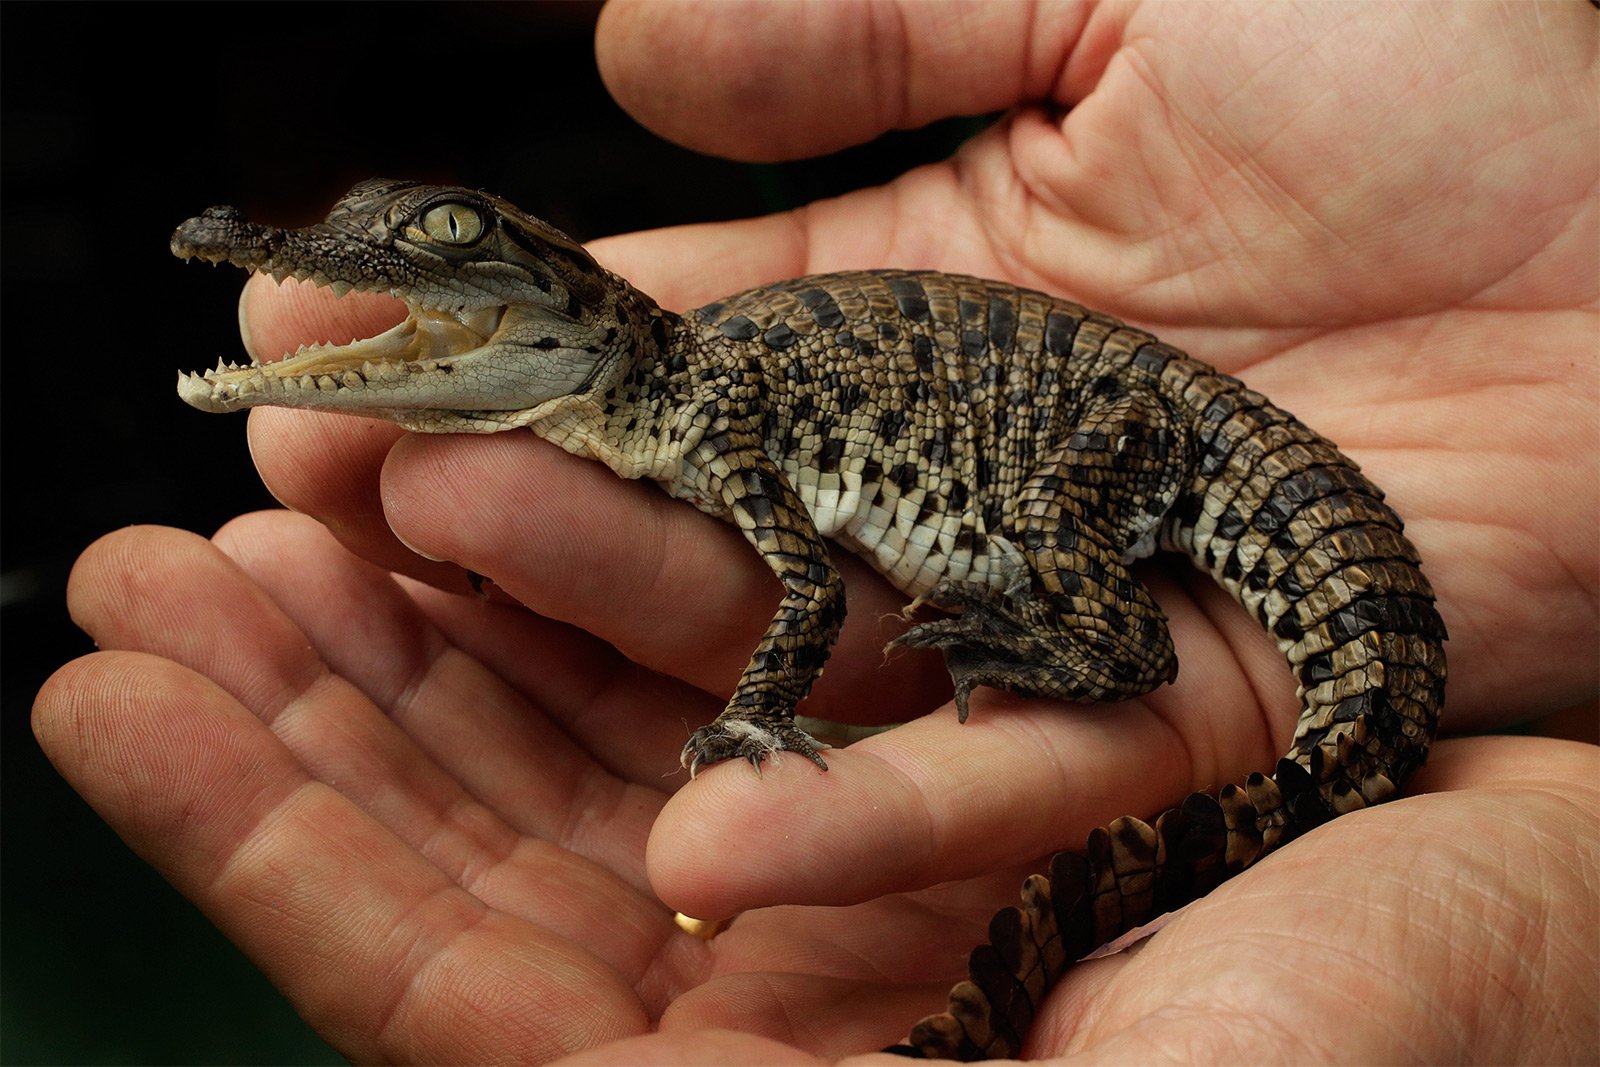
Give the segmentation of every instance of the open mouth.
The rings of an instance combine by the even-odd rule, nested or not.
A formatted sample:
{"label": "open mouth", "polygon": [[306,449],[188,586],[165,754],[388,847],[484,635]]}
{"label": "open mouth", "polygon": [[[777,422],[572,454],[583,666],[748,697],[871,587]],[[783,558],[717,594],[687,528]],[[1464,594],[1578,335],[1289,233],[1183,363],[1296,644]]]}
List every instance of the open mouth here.
{"label": "open mouth", "polygon": [[[327,344],[303,345],[292,354],[270,362],[222,363],[203,373],[179,373],[178,386],[179,397],[194,407],[209,411],[228,411],[273,400],[281,403],[299,401],[299,407],[333,398],[326,395],[374,389],[399,396],[398,381],[414,374],[451,374],[454,359],[483,347],[498,329],[505,306],[450,310],[423,307],[404,298],[400,292],[386,290],[406,303],[408,314],[403,321],[375,336],[341,345]],[[278,280],[290,276],[333,289],[338,296],[361,287],[314,272],[269,270]]]}

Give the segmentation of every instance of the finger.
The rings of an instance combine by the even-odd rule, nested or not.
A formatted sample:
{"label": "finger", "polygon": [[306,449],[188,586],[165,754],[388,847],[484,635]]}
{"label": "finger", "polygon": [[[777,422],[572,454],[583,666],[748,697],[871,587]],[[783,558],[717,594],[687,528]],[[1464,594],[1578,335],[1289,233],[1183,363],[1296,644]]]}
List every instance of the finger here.
{"label": "finger", "polygon": [[159,527],[129,527],[106,535],[87,547],[75,564],[67,586],[67,606],[73,621],[90,635],[100,649],[137,651],[165,658],[213,679],[237,701],[250,706],[269,723],[321,679],[325,667],[273,604],[204,538],[182,531]]}
{"label": "finger", "polygon": [[353,554],[388,570],[408,574],[447,590],[471,592],[470,576],[459,564],[422,556],[398,538],[384,517],[380,475],[389,452],[407,433],[391,423],[336,414],[264,408],[250,412],[248,427],[251,453],[264,484],[284,506],[319,519]]}
{"label": "finger", "polygon": [[608,88],[622,106],[653,131],[696,150],[747,160],[775,160],[822,154],[869,140],[887,130],[919,127],[948,116],[984,114],[1052,97],[1062,65],[1089,14],[1085,5],[972,5],[960,3],[872,4],[761,4],[622,2],[605,7],[596,34],[596,60]]}
{"label": "finger", "polygon": [[[266,408],[250,412],[248,427],[252,454],[265,484],[277,499],[296,510],[319,517],[347,545],[364,558],[386,568],[413,574],[446,588],[468,589],[467,577],[459,567],[419,557],[396,538],[383,521],[379,477],[387,452],[406,432],[385,420]],[[240,330],[253,359],[272,362],[302,345],[321,342],[346,343],[352,338],[373,336],[404,318],[404,304],[381,294],[353,292],[337,298],[330,289],[288,278],[280,284],[265,274],[251,274],[240,297]]]}
{"label": "finger", "polygon": [[[406,432],[388,421],[267,408],[252,411],[248,420],[252,455],[269,490],[289,507],[319,517],[342,541],[365,559],[392,570],[402,570],[448,588],[467,589],[467,578],[458,567],[421,558],[396,539],[383,520],[378,476],[388,451]],[[241,331],[252,358],[269,362],[305,344],[373,336],[402,319],[406,313],[401,302],[376,294],[352,292],[340,298],[324,287],[290,278],[280,284],[263,274],[252,274],[244,289],[240,307]]]}
{"label": "finger", "polygon": [[66,666],[45,685],[34,710],[39,742],[65,777],[122,836],[254,959],[316,1030],[353,1060],[484,1061],[506,1057],[538,1061],[647,1027],[646,1015],[630,987],[591,954],[549,931],[486,907],[332,789],[309,779],[301,765],[252,713],[210,682],[168,661],[133,653],[100,653]]}
{"label": "finger", "polygon": [[[1168,610],[1182,670],[1176,683],[1131,703],[1098,706],[1066,705],[982,689],[973,695],[973,716],[963,725],[951,714],[934,714],[830,753],[827,775],[805,774],[803,761],[787,759],[758,777],[743,765],[714,766],[669,802],[652,832],[648,856],[651,881],[668,905],[706,919],[782,902],[839,905],[980,873],[1066,848],[1080,849],[1090,830],[1120,815],[1152,816],[1188,794],[1268,768],[1287,745],[1296,713],[1290,680],[1258,695],[1224,633],[1207,626],[1199,608],[1158,575],[1151,587]],[[773,854],[797,858],[785,864],[771,862]],[[826,865],[803,862],[814,856],[827,856]]]}
{"label": "finger", "polygon": [[[577,459],[530,436],[518,434],[493,437],[411,438],[397,446],[384,473],[385,514],[407,543],[430,555],[456,560],[493,578],[499,586],[540,615],[572,624],[616,646],[631,660],[724,696],[731,691],[782,594],[776,578],[735,528],[666,498],[651,484],[619,480],[601,465]],[[906,599],[857,559],[838,554],[835,559],[849,586],[849,616],[827,669],[805,709],[826,718],[890,722],[920,714],[944,700],[949,687],[935,656],[895,655],[885,665],[883,647],[906,625],[897,616]],[[878,700],[861,702],[861,687],[870,680]]]}
{"label": "finger", "polygon": [[296,351],[299,346],[317,343],[348,344],[354,340],[371,337],[401,322],[407,316],[403,302],[380,293],[353,291],[338,299],[330,289],[290,277],[279,283],[266,274],[251,273],[242,293],[239,311],[241,335],[252,358],[268,362]]}

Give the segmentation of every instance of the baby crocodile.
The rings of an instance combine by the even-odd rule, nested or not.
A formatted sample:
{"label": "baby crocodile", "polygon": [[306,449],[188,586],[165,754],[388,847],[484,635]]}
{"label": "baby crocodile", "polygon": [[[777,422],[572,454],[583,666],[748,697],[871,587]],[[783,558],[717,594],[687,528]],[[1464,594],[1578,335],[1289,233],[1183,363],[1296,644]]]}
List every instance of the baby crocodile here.
{"label": "baby crocodile", "polygon": [[1304,703],[1293,746],[1272,774],[1192,797],[1153,823],[1122,817],[1024,884],[1022,907],[999,912],[944,1012],[917,1023],[902,1053],[965,1059],[1016,1055],[1044,993],[1075,959],[1154,916],[1195,898],[1281,844],[1332,817],[1388,798],[1425,759],[1443,700],[1446,633],[1415,551],[1379,490],[1328,441],[1239,381],[1110,316],[1006,283],[925,271],[840,272],[776,282],[677,315],[597,264],[577,242],[497,197],[468,189],[375,179],[355,186],[320,224],[288,231],[248,223],[235,208],[215,207],[178,227],[175,254],[401,298],[410,316],[374,338],[179,378],[180,397],[209,412],[276,404],[382,417],[414,431],[489,433],[519,427],[735,523],[781,581],[784,597],[721,715],[691,735],[680,758],[688,769],[787,749],[827,766],[792,715],[820,673],[845,616],[843,589],[823,538],[860,555],[908,595],[951,613],[912,628],[893,645],[942,649],[963,721],[974,685],[1076,702],[1130,699],[1174,678],[1177,666],[1164,616],[1128,565],[1158,547],[1186,554],[1266,626],[1295,671]]}

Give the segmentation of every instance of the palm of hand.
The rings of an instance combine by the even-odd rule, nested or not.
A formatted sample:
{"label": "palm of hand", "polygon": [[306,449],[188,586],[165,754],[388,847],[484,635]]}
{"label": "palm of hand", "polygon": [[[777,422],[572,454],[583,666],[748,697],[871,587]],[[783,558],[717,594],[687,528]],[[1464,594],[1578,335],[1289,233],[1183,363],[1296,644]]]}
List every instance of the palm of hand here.
{"label": "palm of hand", "polygon": [[[1244,615],[1203,580],[1152,575],[1185,664],[1179,684],[1125,708],[1071,712],[996,695],[967,728],[940,714],[834,756],[828,777],[790,759],[759,780],[739,766],[715,771],[667,803],[680,778],[662,778],[689,724],[713,715],[769,610],[771,579],[734,532],[522,436],[402,440],[392,428],[266,412],[251,421],[258,458],[275,491],[378,565],[460,588],[456,569],[423,563],[397,540],[488,574],[542,616],[455,599],[344,557],[312,522],[278,514],[239,520],[209,546],[175,534],[129,533],[90,552],[74,581],[74,611],[102,644],[166,658],[127,655],[80,669],[137,689],[92,747],[144,751],[159,723],[171,774],[78,785],[287,988],[314,1024],[354,1058],[535,1059],[661,1026],[661,1034],[610,1049],[623,1061],[681,1042],[699,1055],[772,1055],[755,1037],[693,1033],[721,1023],[834,1055],[874,1046],[929,1009],[1015,871],[909,896],[880,894],[1020,863],[1119,813],[1154,809],[1191,789],[1265,765],[1284,747],[1294,708],[1288,674]],[[1088,32],[1060,84],[1060,99],[1097,89],[1061,126],[1024,111],[939,166],[800,216],[603,243],[598,256],[672,307],[785,273],[894,262],[1006,277],[1110,308],[1248,379],[1354,453],[1410,520],[1454,631],[1450,724],[1485,724],[1576,699],[1594,680],[1563,665],[1593,643],[1591,608],[1567,575],[1596,553],[1574,520],[1568,455],[1594,455],[1563,355],[1591,321],[1574,262],[1596,225],[1581,159],[1566,176],[1537,145],[1521,149],[1544,181],[1516,172],[1520,98],[1500,100],[1469,144],[1414,129],[1396,99],[1436,124],[1450,101],[1383,91],[1383,69],[1327,85],[1273,74],[1315,60],[1334,68],[1369,46],[1331,32],[1303,54],[1244,34],[1232,65],[1199,48],[1224,27],[1140,26],[1137,16],[1120,34]],[[1371,969],[1390,959],[1401,919],[1381,909],[1351,938],[1350,903],[1393,895],[1423,870],[1488,900],[1504,896],[1504,868],[1449,846],[1456,826],[1518,844],[1560,805],[1537,795],[1513,811],[1453,794],[1407,801],[1331,827],[1215,895],[1140,953],[1083,967],[1041,1021],[1036,1049],[1089,1048],[1126,1059],[1150,1054],[1173,1030],[1123,1031],[1129,1020],[1166,1010],[1208,1057],[1320,1054],[1340,1046]],[[813,710],[837,719],[901,718],[934,708],[948,691],[937,660],[903,657],[879,669],[894,592],[851,561],[851,619]],[[1522,798],[1532,775],[1520,750],[1455,744],[1426,773],[1433,788],[1487,781]],[[316,295],[255,288],[252,320],[259,349],[292,348]],[[796,899],[851,908],[754,911],[708,946],[678,934],[650,886],[676,905],[704,916]],[[1435,963],[1463,933],[1443,906],[1418,953],[1417,996],[1438,1010],[1451,977]],[[1284,975],[1319,974],[1318,989],[1262,999],[1243,1038],[1214,1009]],[[668,249],[705,248],[716,275],[651,285]],[[1516,579],[1536,594],[1508,598],[1494,561],[1505,536],[1533,542]],[[89,741],[53,733],[40,723],[59,760],[93,762]],[[1412,1041],[1473,1040],[1447,1010]],[[1241,100],[1272,83],[1281,123]],[[1575,621],[1561,628],[1515,614],[1554,606]],[[1107,65],[1094,59],[1102,38],[1135,42]],[[1514,514],[1500,500],[1508,476],[1528,487]],[[762,249],[763,261],[728,263],[716,250]],[[177,612],[189,623],[175,638],[157,624]],[[1527,384],[1514,405],[1503,402],[1507,376]],[[1473,671],[1515,657],[1496,680]],[[1484,448],[1486,416],[1503,436]]]}

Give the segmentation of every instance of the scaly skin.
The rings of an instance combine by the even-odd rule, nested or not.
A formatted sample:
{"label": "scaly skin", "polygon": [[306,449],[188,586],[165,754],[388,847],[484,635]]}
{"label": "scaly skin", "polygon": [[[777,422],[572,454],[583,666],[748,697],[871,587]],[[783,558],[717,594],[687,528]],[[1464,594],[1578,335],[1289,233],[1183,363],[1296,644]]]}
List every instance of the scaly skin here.
{"label": "scaly skin", "polygon": [[419,432],[489,432],[522,427],[736,524],[782,582],[784,597],[721,716],[692,735],[680,758],[687,768],[790,749],[827,766],[792,716],[820,672],[844,618],[844,593],[824,537],[860,555],[916,601],[956,612],[916,626],[894,644],[942,649],[953,675],[960,718],[977,684],[1076,702],[1129,699],[1174,678],[1177,666],[1164,617],[1127,565],[1157,547],[1186,554],[1264,623],[1296,673],[1304,701],[1294,745],[1273,774],[1191,798],[1153,823],[1119,818],[1024,885],[1022,908],[1000,912],[945,1012],[922,1020],[899,1051],[959,1059],[1017,1055],[1039,999],[1074,959],[1195,896],[1326,819],[1391,797],[1426,757],[1443,699],[1445,630],[1415,552],[1379,491],[1333,445],[1241,383],[1110,317],[1013,285],[929,272],[875,271],[811,276],[757,288],[678,316],[595,263],[577,243],[500,199],[470,190],[374,180],[355,187],[319,225],[286,232],[250,224],[231,208],[215,208],[178,228],[175,253],[399,297],[412,308],[407,323],[366,342],[307,350],[280,362],[179,377],[180,396],[197,407],[221,412],[271,403],[382,417]]}

